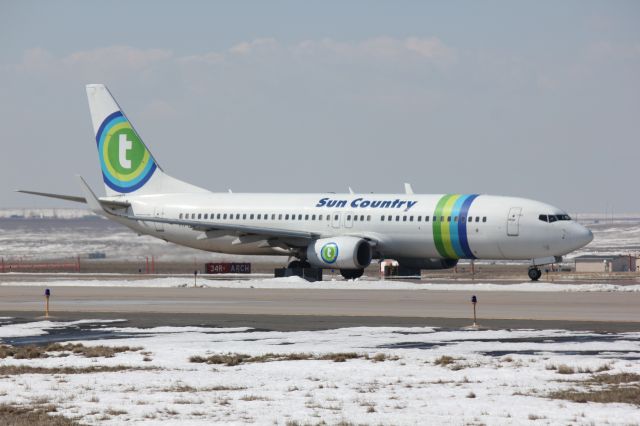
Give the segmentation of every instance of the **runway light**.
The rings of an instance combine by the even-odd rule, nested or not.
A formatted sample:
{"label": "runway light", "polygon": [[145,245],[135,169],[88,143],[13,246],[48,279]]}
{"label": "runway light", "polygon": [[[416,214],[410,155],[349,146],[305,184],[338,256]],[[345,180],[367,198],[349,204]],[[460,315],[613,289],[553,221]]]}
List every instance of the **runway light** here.
{"label": "runway light", "polygon": [[46,289],[45,290],[45,318],[48,318],[49,316],[49,301],[51,293],[50,289],[48,288]]}
{"label": "runway light", "polygon": [[477,327],[476,314],[476,310],[477,298],[474,294],[471,299],[471,303],[473,304],[473,327]]}

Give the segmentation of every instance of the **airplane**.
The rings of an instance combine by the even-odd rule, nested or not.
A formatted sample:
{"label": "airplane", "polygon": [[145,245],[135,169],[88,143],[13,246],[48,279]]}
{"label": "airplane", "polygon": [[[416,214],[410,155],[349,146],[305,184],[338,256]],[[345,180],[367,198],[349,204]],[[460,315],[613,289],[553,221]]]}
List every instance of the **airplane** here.
{"label": "airplane", "polygon": [[86,88],[106,196],[98,198],[82,177],[78,176],[84,196],[73,196],[22,190],[18,192],[84,203],[95,213],[126,226],[139,234],[149,235],[177,244],[211,252],[244,255],[287,255],[291,260],[289,268],[338,269],[345,279],[358,279],[374,259],[395,259],[404,270],[416,271],[454,268],[460,259],[479,260],[525,260],[529,262],[528,277],[535,282],[543,275],[539,266],[560,262],[563,256],[588,244],[594,238],[591,231],[575,221],[564,211],[551,205],[524,198],[475,194],[415,194],[409,184],[405,184],[405,192],[398,194],[358,194],[349,188],[349,193],[296,194],[212,192],[174,178],[164,171],[104,84],[88,84]]}

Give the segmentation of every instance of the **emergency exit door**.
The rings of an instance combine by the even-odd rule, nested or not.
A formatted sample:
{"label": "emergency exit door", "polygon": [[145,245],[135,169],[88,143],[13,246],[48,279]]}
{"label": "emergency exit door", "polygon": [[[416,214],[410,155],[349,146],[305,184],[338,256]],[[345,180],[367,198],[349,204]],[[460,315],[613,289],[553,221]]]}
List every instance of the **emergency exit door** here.
{"label": "emergency exit door", "polygon": [[507,236],[519,236],[519,221],[521,214],[522,208],[518,207],[512,207],[509,212],[507,223]]}

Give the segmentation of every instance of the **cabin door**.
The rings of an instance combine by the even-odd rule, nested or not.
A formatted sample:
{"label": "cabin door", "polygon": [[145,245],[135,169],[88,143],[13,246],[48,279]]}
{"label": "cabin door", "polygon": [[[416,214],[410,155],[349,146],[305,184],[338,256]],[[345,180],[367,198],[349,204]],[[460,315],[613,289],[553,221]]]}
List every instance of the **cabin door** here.
{"label": "cabin door", "polygon": [[[159,218],[163,218],[164,216],[164,212],[163,207],[155,207],[154,210],[154,218],[158,219]],[[154,222],[155,228],[156,231],[160,232],[164,232],[164,224],[159,222]]]}
{"label": "cabin door", "polygon": [[519,236],[519,220],[521,215],[522,207],[512,207],[509,212],[507,223],[507,236]]}

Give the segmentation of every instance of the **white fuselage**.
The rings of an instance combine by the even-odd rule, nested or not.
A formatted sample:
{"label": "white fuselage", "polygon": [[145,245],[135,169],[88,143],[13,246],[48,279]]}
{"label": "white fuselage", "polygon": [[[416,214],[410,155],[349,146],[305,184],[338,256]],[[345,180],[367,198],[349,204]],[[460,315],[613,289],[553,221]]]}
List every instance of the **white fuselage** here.
{"label": "white fuselage", "polygon": [[[475,259],[533,259],[564,255],[585,245],[592,240],[592,232],[566,216],[563,211],[550,205],[523,198],[483,195],[476,196],[467,207],[442,206],[444,195],[394,194],[264,194],[200,193],[121,196],[116,199],[130,202],[130,215],[160,218],[187,219],[222,224],[246,225],[258,227],[305,231],[319,234],[321,238],[348,235],[370,238],[378,243],[375,249],[376,257],[394,258]],[[146,234],[178,244],[212,252],[253,255],[284,255],[283,249],[263,245],[264,238],[241,239],[226,232],[201,232],[187,226],[125,219],[118,216],[115,220],[142,234]]]}

